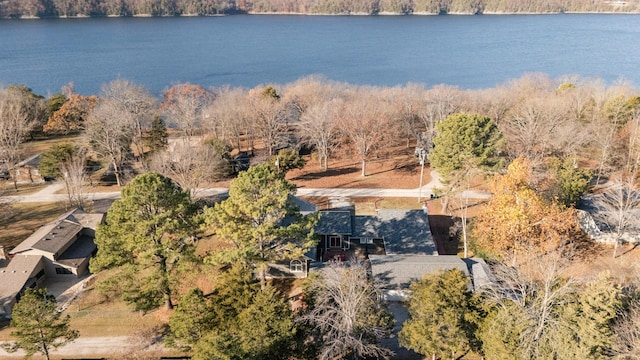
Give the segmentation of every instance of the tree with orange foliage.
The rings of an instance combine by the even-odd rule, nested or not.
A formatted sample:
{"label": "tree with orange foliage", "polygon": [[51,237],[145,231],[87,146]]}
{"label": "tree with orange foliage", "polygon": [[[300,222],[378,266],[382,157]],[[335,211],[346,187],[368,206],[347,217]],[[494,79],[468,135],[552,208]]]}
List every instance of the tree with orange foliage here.
{"label": "tree with orange foliage", "polygon": [[213,98],[213,94],[201,86],[187,83],[175,85],[164,93],[164,100],[161,105],[161,109],[168,119],[168,123],[180,129],[185,137],[189,138],[195,135],[201,129],[203,118],[206,118],[205,110],[211,102]]}
{"label": "tree with orange foliage", "polygon": [[83,129],[85,120],[88,115],[96,104],[97,100],[97,96],[90,96],[86,97],[78,94],[70,94],[68,100],[57,110],[49,117],[48,122],[43,126],[43,131],[47,133],[66,134],[77,132]]}
{"label": "tree with orange foliage", "polygon": [[570,241],[579,230],[575,209],[566,208],[556,202],[549,202],[535,192],[528,184],[531,178],[531,163],[520,156],[510,164],[506,174],[495,176],[492,185],[492,191],[494,195],[487,205],[474,221],[473,233],[477,245],[497,256],[514,255],[528,249],[535,249],[544,252],[552,250]]}

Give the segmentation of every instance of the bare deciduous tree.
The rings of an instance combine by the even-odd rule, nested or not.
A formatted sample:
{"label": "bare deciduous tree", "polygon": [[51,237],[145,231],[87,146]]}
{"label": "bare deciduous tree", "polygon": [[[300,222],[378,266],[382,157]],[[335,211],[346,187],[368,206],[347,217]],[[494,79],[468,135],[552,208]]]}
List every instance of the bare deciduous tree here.
{"label": "bare deciduous tree", "polygon": [[620,180],[608,187],[602,195],[595,198],[594,203],[597,210],[593,215],[595,219],[609,228],[613,235],[614,248],[613,253],[613,258],[617,257],[617,250],[625,235],[630,232],[633,233],[640,231],[640,217],[637,216],[640,212],[640,192],[633,187],[631,181]]}
{"label": "bare deciduous tree", "polygon": [[272,87],[268,87],[261,90],[260,88],[253,89],[249,94],[249,102],[251,111],[250,118],[253,124],[252,126],[256,129],[261,138],[269,156],[274,155],[275,150],[286,143],[285,136],[288,130],[288,119],[285,104],[279,100],[279,96]]}
{"label": "bare deciduous tree", "polygon": [[326,171],[328,168],[328,158],[337,145],[337,141],[338,130],[336,121],[337,111],[341,106],[338,100],[333,101],[318,105],[308,108],[302,116],[301,121],[298,125],[298,130],[303,141],[315,147],[320,165]]}
{"label": "bare deciduous tree", "polygon": [[138,159],[144,159],[144,142],[146,129],[150,129],[153,116],[157,109],[156,99],[151,94],[144,86],[136,84],[126,79],[117,79],[102,87],[102,92],[100,98],[101,107],[109,107],[115,116],[121,117],[125,121],[130,124],[133,133],[131,137],[131,143]]}
{"label": "bare deciduous tree", "polygon": [[60,168],[62,176],[68,196],[68,199],[71,207],[76,207],[80,209],[84,209],[87,201],[87,197],[84,189],[84,185],[87,179],[86,166],[86,158],[84,150],[80,150],[75,154],[68,157],[60,164]]}
{"label": "bare deciduous tree", "polygon": [[[567,257],[560,251],[555,251],[544,255],[534,250],[530,252],[529,260],[510,266],[503,264],[499,264],[493,268],[497,281],[493,286],[482,289],[488,299],[494,303],[500,308],[507,309],[514,317],[520,328],[520,333],[517,341],[520,352],[527,358],[541,358],[544,348],[553,337],[553,333],[557,330],[558,315],[571,294],[575,291],[575,281],[571,278],[564,278],[564,272],[568,264]],[[501,331],[496,328],[492,331]]]}
{"label": "bare deciduous tree", "polygon": [[170,178],[180,185],[182,189],[190,191],[192,197],[197,198],[199,187],[203,184],[209,181],[214,181],[226,177],[230,173],[231,165],[225,155],[220,153],[220,149],[208,144],[204,144],[194,139],[189,140],[181,139],[168,149],[155,155],[152,160],[150,166],[152,170]]}
{"label": "bare deciduous tree", "polygon": [[[208,134],[217,138],[228,141],[232,144],[240,151],[242,150],[242,137],[246,135],[249,141],[250,136],[254,130],[249,126],[247,110],[247,96],[244,90],[237,88],[222,88],[217,91],[215,95],[215,100],[204,111],[204,126]],[[250,147],[253,146],[251,142],[247,141]]]}
{"label": "bare deciduous tree", "polygon": [[210,105],[214,95],[201,86],[186,83],[174,86],[165,92],[164,96],[165,98],[161,106],[168,119],[169,124],[175,126],[183,132],[184,136],[189,138],[197,134],[201,128],[204,116],[206,115],[205,109]]}
{"label": "bare deciduous tree", "polygon": [[27,135],[33,127],[34,122],[29,119],[21,104],[22,100],[20,97],[20,93],[4,89],[0,89],[0,161],[4,162],[7,168],[12,170],[12,176],[15,190],[18,191],[17,182],[17,178],[16,165],[19,161],[21,156],[21,147]]}
{"label": "bare deciduous tree", "polygon": [[117,109],[111,106],[110,102],[100,100],[97,105],[87,119],[85,124],[86,128],[85,134],[89,143],[99,156],[106,160],[113,168],[118,187],[122,185],[121,176],[122,166],[131,151],[131,145],[134,132],[133,126],[126,117],[121,116],[121,112]]}
{"label": "bare deciduous tree", "polygon": [[382,358],[392,355],[391,351],[378,344],[379,339],[389,336],[391,328],[391,318],[380,302],[381,295],[379,290],[368,276],[365,264],[354,260],[347,263],[341,263],[335,262],[324,268],[318,277],[313,279],[308,290],[313,298],[313,305],[308,312],[299,317],[297,321],[309,324],[320,333],[322,341],[322,347],[319,358],[323,360],[346,358]]}
{"label": "bare deciduous tree", "polygon": [[350,140],[354,149],[362,164],[361,176],[366,176],[366,163],[374,152],[382,145],[386,134],[390,116],[388,104],[382,99],[376,96],[360,92],[347,101],[340,111],[338,122],[340,129]]}
{"label": "bare deciduous tree", "polygon": [[626,310],[616,322],[614,326],[614,330],[615,336],[613,349],[615,354],[615,359],[636,359],[640,358],[640,302],[636,299],[629,304]]}

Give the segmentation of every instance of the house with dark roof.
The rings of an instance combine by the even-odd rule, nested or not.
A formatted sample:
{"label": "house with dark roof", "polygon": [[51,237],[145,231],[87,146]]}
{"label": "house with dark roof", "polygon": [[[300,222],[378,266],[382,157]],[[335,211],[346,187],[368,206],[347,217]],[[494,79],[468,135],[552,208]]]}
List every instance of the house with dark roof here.
{"label": "house with dark roof", "polygon": [[352,256],[404,254],[438,255],[431,233],[426,210],[412,210],[380,209],[375,216],[369,215],[357,215],[351,210],[326,210],[320,211],[320,218],[315,231],[320,238],[316,251],[316,260],[324,262],[331,260],[338,260],[343,261]]}
{"label": "house with dark roof", "polygon": [[488,266],[483,259],[475,258],[461,258],[456,255],[441,255],[437,256],[423,255],[399,254],[395,255],[370,255],[372,276],[381,282],[384,298],[388,301],[404,301],[409,299],[409,287],[412,282],[419,281],[425,274],[443,272],[452,269],[457,269],[464,273],[470,280],[468,287],[471,292],[493,283],[493,278]]}
{"label": "house with dark roof", "polygon": [[0,317],[10,315],[12,307],[25,289],[39,287],[46,278],[70,276],[80,277],[88,272],[89,259],[97,252],[94,241],[97,225],[103,222],[104,214],[87,213],[79,209],[75,209],[62,215],[52,222],[43,226],[9,252],[9,256],[3,254],[0,264]]}
{"label": "house with dark roof", "polygon": [[408,299],[408,292],[410,283],[421,279],[425,274],[452,269],[459,269],[470,278],[469,290],[475,290],[492,282],[491,273],[486,263],[481,259],[462,259],[455,255],[439,255],[430,228],[427,210],[378,209],[375,216],[357,215],[351,209],[320,210],[320,220],[315,230],[321,239],[316,250],[316,258],[317,262],[336,261],[343,261],[353,257],[368,259],[370,263],[372,276],[381,281],[386,299],[390,301],[400,301]]}

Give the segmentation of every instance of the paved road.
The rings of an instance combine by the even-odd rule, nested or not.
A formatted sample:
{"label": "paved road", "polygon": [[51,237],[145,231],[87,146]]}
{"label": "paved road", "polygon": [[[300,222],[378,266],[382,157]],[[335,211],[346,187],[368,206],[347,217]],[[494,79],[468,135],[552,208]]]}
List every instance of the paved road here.
{"label": "paved road", "polygon": [[[113,337],[90,337],[86,338],[80,337],[71,343],[50,352],[53,356],[91,357],[95,355],[115,355],[127,352],[130,347],[130,342],[128,337],[124,336],[115,336]],[[21,350],[15,353],[8,354],[0,347],[0,359],[17,358],[25,358],[25,353]]]}
{"label": "paved road", "polygon": [[[361,188],[311,188],[299,187],[296,195],[303,196],[349,197],[422,197],[427,199],[434,193],[434,189],[442,188],[438,173],[432,170],[431,175],[432,181],[422,187],[422,192],[419,188],[411,189],[383,189]],[[4,201],[9,202],[58,202],[67,200],[67,194],[56,194],[59,190],[63,189],[63,184],[55,183],[48,186],[44,189],[34,194],[26,195],[7,196],[0,198],[0,202]],[[120,198],[120,191],[113,192],[103,192],[87,193],[88,200],[114,200]],[[228,188],[209,188],[198,190],[198,196],[208,196],[221,195],[228,192]],[[486,199],[490,197],[490,194],[476,191],[462,193],[463,197]]]}

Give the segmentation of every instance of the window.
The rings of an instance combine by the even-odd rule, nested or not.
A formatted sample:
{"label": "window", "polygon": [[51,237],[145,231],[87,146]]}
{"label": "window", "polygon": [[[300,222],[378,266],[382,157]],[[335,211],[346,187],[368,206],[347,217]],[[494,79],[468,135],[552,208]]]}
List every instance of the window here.
{"label": "window", "polygon": [[65,268],[60,267],[56,267],[55,270],[56,270],[56,274],[71,274],[73,273],[69,270]]}
{"label": "window", "polygon": [[358,243],[363,244],[373,244],[373,238],[369,238],[365,237],[364,238],[360,238],[360,242]]}
{"label": "window", "polygon": [[42,270],[41,270],[35,275],[35,279],[38,280],[45,275],[45,272],[43,268]]}
{"label": "window", "polygon": [[340,236],[330,236],[329,239],[329,247],[332,248],[340,248],[342,244],[342,240]]}
{"label": "window", "polygon": [[290,271],[293,272],[302,272],[304,271],[304,267],[303,266],[302,261],[298,260],[291,260],[290,265]]}

